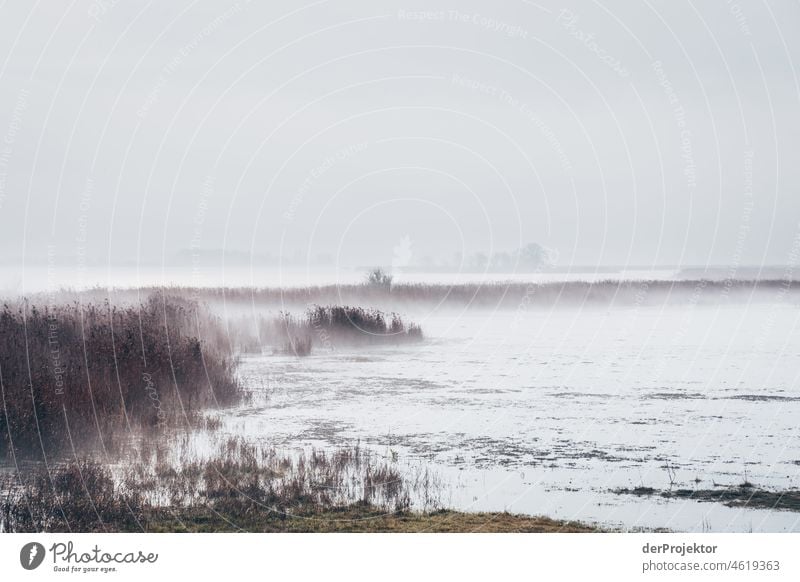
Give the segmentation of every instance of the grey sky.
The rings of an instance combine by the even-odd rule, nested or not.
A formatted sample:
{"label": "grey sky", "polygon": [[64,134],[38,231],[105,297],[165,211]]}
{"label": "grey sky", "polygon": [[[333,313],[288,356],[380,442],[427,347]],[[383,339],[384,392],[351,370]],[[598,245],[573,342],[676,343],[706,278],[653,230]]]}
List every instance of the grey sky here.
{"label": "grey sky", "polygon": [[797,260],[800,213],[800,51],[798,2],[540,2],[271,2],[267,3],[98,1],[53,4],[11,0],[0,7],[0,260],[45,262],[48,245],[55,245],[62,260],[124,261],[169,262],[182,248],[218,249],[305,257],[328,253],[344,264],[388,262],[397,243],[408,235],[418,256],[514,249],[532,240],[559,250],[562,264],[784,264]]}

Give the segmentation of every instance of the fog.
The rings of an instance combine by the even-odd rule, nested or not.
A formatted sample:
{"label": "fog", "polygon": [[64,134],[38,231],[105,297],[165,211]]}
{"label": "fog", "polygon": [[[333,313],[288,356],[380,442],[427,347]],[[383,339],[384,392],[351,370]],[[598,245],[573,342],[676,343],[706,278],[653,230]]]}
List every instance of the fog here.
{"label": "fog", "polygon": [[0,260],[13,270],[52,264],[62,271],[122,270],[144,265],[168,272],[202,255],[218,265],[228,262],[345,268],[392,263],[401,244],[405,263],[434,265],[474,253],[508,252],[534,242],[557,252],[559,266],[584,265],[795,265],[800,247],[800,171],[796,162],[800,136],[800,42],[794,33],[800,14],[797,2],[772,2],[756,10],[746,4],[650,2],[626,7],[574,1],[552,7],[530,3],[429,2],[415,6],[390,2],[236,3],[204,2],[115,2],[106,0],[54,6],[8,1],[0,11]]}

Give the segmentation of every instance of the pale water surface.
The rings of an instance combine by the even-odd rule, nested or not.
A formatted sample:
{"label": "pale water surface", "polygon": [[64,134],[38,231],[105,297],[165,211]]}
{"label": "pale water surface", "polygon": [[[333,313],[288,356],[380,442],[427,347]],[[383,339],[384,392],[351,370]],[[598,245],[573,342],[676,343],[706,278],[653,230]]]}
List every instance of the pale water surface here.
{"label": "pale water surface", "polygon": [[284,447],[348,445],[358,441],[389,458],[424,463],[439,475],[446,490],[443,503],[464,510],[503,510],[598,522],[627,528],[654,527],[696,531],[798,531],[800,514],[785,511],[732,509],[721,504],[616,495],[612,489],[644,485],[666,490],[670,485],[666,464],[676,467],[677,486],[706,488],[748,480],[761,487],[800,488],[800,407],[798,329],[799,309],[789,305],[756,306],[583,309],[577,307],[548,311],[459,313],[421,317],[427,340],[421,345],[317,352],[305,360],[273,355],[244,357],[240,371],[248,386],[267,398],[264,404],[225,413],[223,430]]}

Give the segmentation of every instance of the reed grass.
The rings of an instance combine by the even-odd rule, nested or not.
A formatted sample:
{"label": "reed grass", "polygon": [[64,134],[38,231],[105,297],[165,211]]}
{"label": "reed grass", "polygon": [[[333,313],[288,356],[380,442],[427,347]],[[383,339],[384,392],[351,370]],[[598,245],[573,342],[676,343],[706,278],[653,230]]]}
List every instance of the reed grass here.
{"label": "reed grass", "polygon": [[303,315],[297,316],[287,312],[281,312],[276,316],[244,316],[229,319],[227,329],[234,352],[257,353],[271,347],[273,351],[302,357],[310,355],[314,346],[324,350],[332,350],[339,346],[345,347],[415,342],[423,340],[422,328],[414,323],[407,323],[398,313],[385,313],[379,310],[348,306],[334,305],[324,306],[316,305],[307,309]]}
{"label": "reed grass", "polygon": [[393,463],[384,461],[358,444],[328,452],[317,450],[296,454],[280,453],[271,447],[262,448],[231,436],[211,457],[193,460],[156,458],[153,462],[131,463],[115,467],[88,460],[69,461],[50,468],[40,464],[0,479],[0,489],[5,495],[0,501],[0,529],[7,532],[120,531],[146,530],[157,525],[152,522],[153,516],[201,509],[211,511],[233,523],[259,514],[265,520],[283,520],[296,515],[312,517],[328,510],[359,506],[376,512],[403,513],[410,510],[414,483],[404,478]]}
{"label": "reed grass", "polygon": [[33,305],[26,301],[4,305],[0,311],[0,389],[3,397],[0,415],[0,457],[45,458],[50,455],[96,445],[108,450],[127,434],[142,430],[153,432],[190,419],[205,407],[231,404],[241,396],[241,390],[234,373],[235,362],[220,344],[223,337],[218,320],[183,298],[155,294],[138,306],[118,307],[107,303]]}
{"label": "reed grass", "polygon": [[387,285],[365,283],[282,288],[278,287],[154,287],[138,289],[115,289],[97,288],[71,293],[85,301],[101,301],[110,296],[119,301],[135,301],[141,294],[164,293],[195,298],[214,307],[260,308],[266,306],[287,309],[305,308],[311,305],[347,304],[386,310],[417,306],[518,309],[521,305],[531,308],[549,308],[560,305],[661,304],[665,303],[684,304],[689,300],[698,304],[716,304],[722,301],[756,302],[761,300],[772,301],[777,294],[797,300],[800,285],[788,279],[662,280],[639,281],[608,279],[599,281],[533,282],[499,281],[480,283],[433,284],[393,282]]}

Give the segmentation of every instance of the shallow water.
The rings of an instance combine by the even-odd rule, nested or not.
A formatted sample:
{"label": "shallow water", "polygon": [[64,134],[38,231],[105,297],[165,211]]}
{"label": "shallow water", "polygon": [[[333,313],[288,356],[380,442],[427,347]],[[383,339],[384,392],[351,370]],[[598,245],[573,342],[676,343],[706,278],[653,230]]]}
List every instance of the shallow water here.
{"label": "shallow water", "polygon": [[466,510],[503,510],[596,522],[625,528],[660,527],[686,531],[798,531],[800,512],[733,509],[721,504],[616,495],[610,490],[643,485],[665,490],[671,486],[667,465],[674,468],[674,487],[707,488],[749,481],[761,487],[800,488],[800,405],[798,331],[799,309],[775,303],[745,306],[583,309],[575,307],[546,311],[414,314],[427,334],[425,343],[349,350],[317,351],[305,360],[273,355],[243,357],[240,371],[248,387],[263,397],[261,404],[225,413],[222,430],[285,447],[312,446],[332,447],[358,441],[387,456],[431,466],[445,484],[444,504]]}

